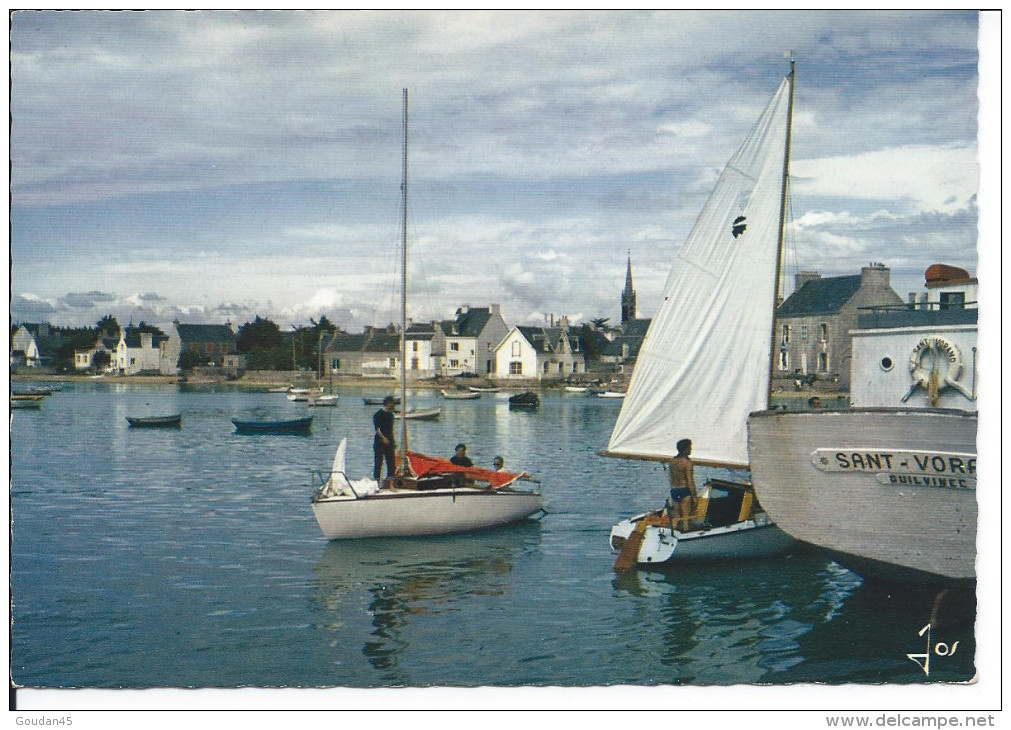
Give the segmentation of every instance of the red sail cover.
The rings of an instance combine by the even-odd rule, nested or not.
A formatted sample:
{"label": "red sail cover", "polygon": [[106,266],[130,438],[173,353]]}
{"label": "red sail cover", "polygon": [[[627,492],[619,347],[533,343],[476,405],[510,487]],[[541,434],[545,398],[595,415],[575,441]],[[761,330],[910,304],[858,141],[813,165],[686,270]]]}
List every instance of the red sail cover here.
{"label": "red sail cover", "polygon": [[419,477],[446,474],[460,474],[476,481],[487,482],[491,487],[496,488],[504,486],[516,480],[519,475],[474,467],[464,467],[456,465],[445,459],[429,456],[414,452],[408,452],[408,457],[412,471]]}

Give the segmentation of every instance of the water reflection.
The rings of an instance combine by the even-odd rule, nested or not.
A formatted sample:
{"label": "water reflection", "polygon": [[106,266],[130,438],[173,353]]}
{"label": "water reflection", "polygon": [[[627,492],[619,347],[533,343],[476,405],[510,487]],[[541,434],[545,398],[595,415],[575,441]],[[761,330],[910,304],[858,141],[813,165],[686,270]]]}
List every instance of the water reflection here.
{"label": "water reflection", "polygon": [[[456,620],[456,614],[467,614],[477,601],[500,603],[515,600],[518,590],[513,577],[517,564],[536,552],[541,538],[541,525],[533,521],[482,532],[429,538],[399,538],[328,542],[314,568],[313,604],[323,613],[323,627],[345,654],[356,642],[369,665],[378,673],[374,684],[391,685],[418,684],[417,675],[425,673],[418,654],[431,652],[430,635],[415,648],[414,635],[423,636],[431,630],[429,624]],[[361,626],[358,620],[363,614],[368,617],[368,627]]]}
{"label": "water reflection", "polygon": [[744,561],[739,564],[720,563],[688,565],[666,572],[634,572],[616,577],[613,584],[616,593],[630,594],[647,606],[658,605],[662,657],[659,662],[672,669],[672,681],[680,684],[719,685],[768,682],[805,661],[801,639],[838,610],[840,605],[860,584],[859,578],[816,555],[799,554],[773,560]]}

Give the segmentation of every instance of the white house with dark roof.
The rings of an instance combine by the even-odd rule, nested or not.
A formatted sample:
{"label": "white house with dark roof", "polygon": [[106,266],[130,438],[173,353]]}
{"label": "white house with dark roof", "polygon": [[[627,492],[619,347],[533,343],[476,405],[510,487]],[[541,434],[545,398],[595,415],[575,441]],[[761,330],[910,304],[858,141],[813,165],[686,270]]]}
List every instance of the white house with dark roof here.
{"label": "white house with dark roof", "polygon": [[[41,363],[41,353],[35,335],[28,326],[23,324],[16,329],[12,338],[10,354],[10,366],[38,367]],[[42,325],[31,325],[36,328]]]}
{"label": "white house with dark roof", "polygon": [[499,304],[492,304],[486,308],[462,306],[457,310],[455,319],[443,321],[441,325],[446,347],[442,375],[453,376],[469,373],[485,376],[494,373],[495,348],[511,330],[502,316]]}
{"label": "white house with dark roof", "polygon": [[120,337],[113,355],[112,366],[120,375],[132,375],[146,371],[162,372],[162,351],[161,344],[163,339],[150,332],[144,332],[137,328],[129,326],[120,332]]}
{"label": "white house with dark roof", "polygon": [[493,376],[497,379],[520,379],[563,380],[573,375],[586,373],[586,360],[580,348],[578,335],[569,331],[568,321],[564,317],[557,326],[544,327],[534,326],[514,326],[494,349]]}
{"label": "white house with dark roof", "polygon": [[902,299],[890,286],[890,269],[880,264],[870,264],[857,275],[824,278],[814,272],[799,272],[795,278],[795,292],[778,307],[776,319],[777,352],[773,377],[793,379],[799,381],[812,378],[836,381],[842,389],[848,389],[851,353],[851,330],[857,327],[859,310],[869,307],[902,304]]}

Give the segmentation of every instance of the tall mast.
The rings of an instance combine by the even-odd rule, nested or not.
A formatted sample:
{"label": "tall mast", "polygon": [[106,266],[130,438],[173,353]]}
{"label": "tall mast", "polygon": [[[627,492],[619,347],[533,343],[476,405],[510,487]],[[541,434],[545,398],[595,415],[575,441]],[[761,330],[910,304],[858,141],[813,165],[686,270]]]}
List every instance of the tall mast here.
{"label": "tall mast", "polygon": [[402,412],[401,425],[401,469],[404,474],[410,473],[410,468],[407,460],[408,436],[406,413],[407,409],[406,388],[406,338],[408,267],[407,262],[408,192],[408,88],[403,88],[403,163],[402,196],[403,206],[401,268],[401,318],[400,341],[400,396]]}
{"label": "tall mast", "polygon": [[777,358],[777,319],[776,315],[781,282],[781,271],[785,234],[790,155],[791,151],[793,107],[794,106],[795,62],[791,55],[790,61],[789,86],[789,95],[786,126],[780,205],[780,214],[775,272],[775,283],[773,293],[769,381],[766,397],[766,407],[770,405],[773,379]]}

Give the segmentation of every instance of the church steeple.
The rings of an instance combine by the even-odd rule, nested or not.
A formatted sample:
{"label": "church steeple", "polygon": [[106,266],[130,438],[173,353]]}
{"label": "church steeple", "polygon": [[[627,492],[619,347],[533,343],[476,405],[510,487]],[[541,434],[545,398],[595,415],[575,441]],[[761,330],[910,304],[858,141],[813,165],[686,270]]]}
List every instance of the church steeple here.
{"label": "church steeple", "polygon": [[633,286],[633,282],[630,251],[628,257],[625,287],[622,293],[621,302],[621,323],[623,327],[633,320],[637,318],[637,314],[636,293]]}

